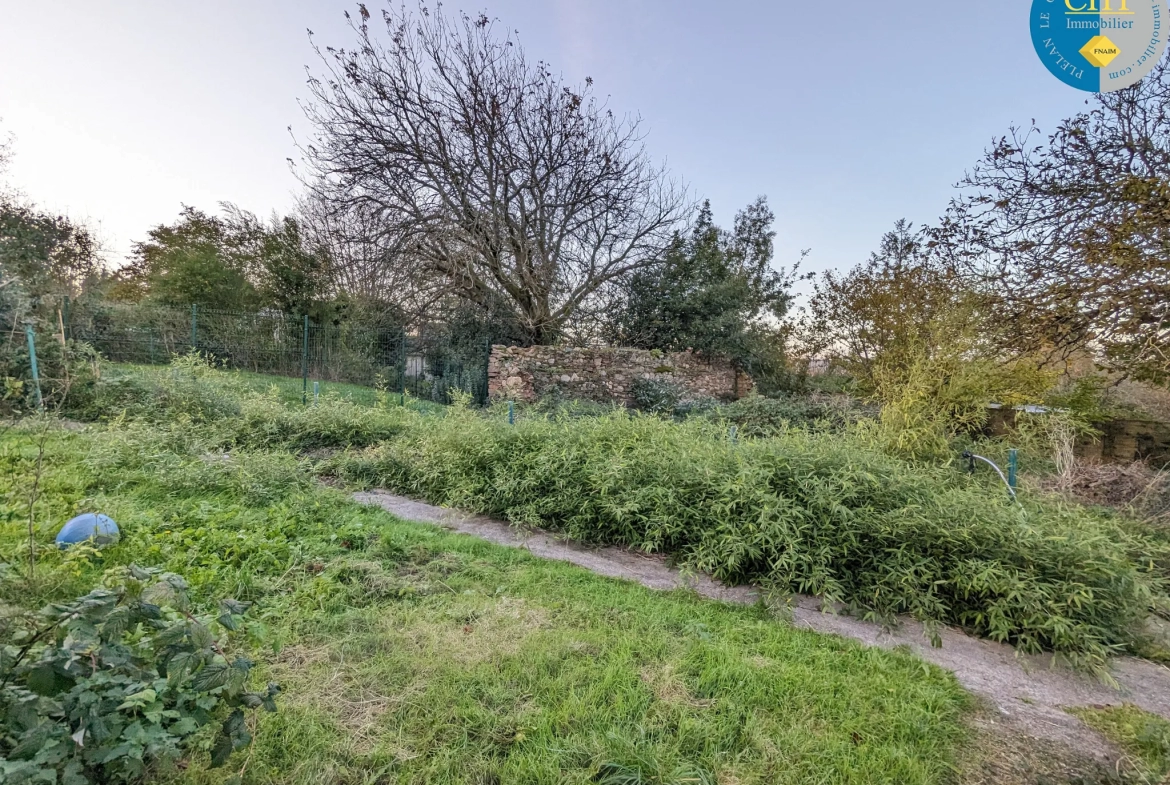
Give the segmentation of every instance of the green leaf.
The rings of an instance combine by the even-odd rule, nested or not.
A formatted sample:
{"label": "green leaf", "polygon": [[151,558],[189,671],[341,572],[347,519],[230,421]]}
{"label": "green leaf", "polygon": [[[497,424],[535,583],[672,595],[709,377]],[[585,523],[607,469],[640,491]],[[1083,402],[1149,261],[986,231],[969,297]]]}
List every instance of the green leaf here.
{"label": "green leaf", "polygon": [[226,732],[221,732],[216,738],[211,751],[211,761],[210,768],[219,768],[225,765],[233,752],[233,745],[232,740]]}
{"label": "green leaf", "polygon": [[200,727],[193,717],[183,717],[171,725],[168,729],[171,734],[180,737],[185,737],[197,730]]}
{"label": "green leaf", "polygon": [[52,663],[41,663],[29,670],[25,682],[28,689],[37,694],[48,697],[58,695],[69,690],[75,682],[68,677],[58,672]]}
{"label": "green leaf", "polygon": [[220,602],[221,611],[226,614],[241,616],[246,614],[248,610],[252,607],[252,603],[239,601],[231,599],[225,599]]}
{"label": "green leaf", "polygon": [[168,686],[175,687],[180,684],[198,664],[201,660],[200,656],[194,653],[182,652],[170,658],[165,664]]}
{"label": "green leaf", "polygon": [[9,752],[8,757],[13,760],[30,760],[36,755],[49,739],[56,725],[48,721],[44,721],[21,735],[19,743]]}
{"label": "green leaf", "polygon": [[138,709],[151,703],[156,700],[157,694],[155,690],[147,688],[137,693],[127,696],[125,700],[118,706],[118,710]]}
{"label": "green leaf", "polygon": [[266,694],[263,699],[262,705],[265,710],[274,714],[277,710],[275,699],[281,691],[280,685],[269,683]]}
{"label": "green leaf", "polygon": [[226,664],[216,663],[209,663],[195,674],[192,680],[192,688],[200,692],[206,692],[225,685],[230,675],[230,669]]}
{"label": "green leaf", "polygon": [[192,622],[189,626],[188,631],[193,645],[200,649],[207,649],[212,647],[215,642],[215,638],[209,629],[203,624],[196,622]]}
{"label": "green leaf", "polygon": [[63,768],[61,774],[61,785],[89,785],[89,781],[84,774],[82,762],[75,758],[68,761]]}

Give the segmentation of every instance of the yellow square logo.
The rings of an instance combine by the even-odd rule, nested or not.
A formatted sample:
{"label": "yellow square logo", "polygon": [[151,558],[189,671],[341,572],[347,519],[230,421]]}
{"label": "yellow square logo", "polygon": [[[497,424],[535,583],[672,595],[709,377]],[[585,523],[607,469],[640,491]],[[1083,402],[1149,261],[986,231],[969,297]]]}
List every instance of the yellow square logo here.
{"label": "yellow square logo", "polygon": [[1107,37],[1099,34],[1087,42],[1080,52],[1093,66],[1100,68],[1105,67],[1120,54],[1120,49]]}

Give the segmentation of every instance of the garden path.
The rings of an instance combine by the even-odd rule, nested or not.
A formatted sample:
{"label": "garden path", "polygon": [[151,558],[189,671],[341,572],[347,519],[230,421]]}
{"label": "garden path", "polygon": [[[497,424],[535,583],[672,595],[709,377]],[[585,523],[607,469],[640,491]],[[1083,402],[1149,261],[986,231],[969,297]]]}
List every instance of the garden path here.
{"label": "garden path", "polygon": [[[1054,662],[1051,656],[1020,655],[1009,645],[972,637],[952,628],[941,629],[942,646],[933,647],[923,625],[907,617],[893,630],[880,624],[822,610],[819,599],[796,596],[790,609],[794,626],[837,635],[884,648],[906,646],[922,658],[953,672],[962,686],[994,707],[991,721],[1039,739],[1063,743],[1104,760],[1110,757],[1111,747],[1063,708],[1131,703],[1170,720],[1170,668],[1136,658],[1117,658],[1111,667],[1116,686]],[[405,520],[434,524],[504,546],[522,548],[541,558],[570,562],[602,576],[631,580],[655,590],[691,589],[705,598],[748,606],[760,600],[759,590],[745,586],[729,587],[707,576],[690,574],[670,566],[664,557],[613,547],[587,547],[541,530],[516,527],[508,523],[435,506],[384,492],[355,493],[357,502],[378,506]]]}

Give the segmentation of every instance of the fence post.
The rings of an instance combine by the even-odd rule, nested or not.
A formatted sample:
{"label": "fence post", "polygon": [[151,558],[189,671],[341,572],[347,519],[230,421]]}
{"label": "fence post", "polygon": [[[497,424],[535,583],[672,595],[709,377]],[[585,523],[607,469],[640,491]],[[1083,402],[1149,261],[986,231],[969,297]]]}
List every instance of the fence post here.
{"label": "fence post", "polygon": [[309,329],[309,317],[306,313],[303,318],[303,339],[302,362],[303,392],[302,399],[304,405],[307,405],[308,395],[308,377]]}
{"label": "fence post", "polygon": [[32,325],[28,324],[26,327],[26,335],[30,358],[31,372],[35,390],[38,409],[44,411],[44,406],[42,392],[39,375],[39,371],[36,353],[34,333]]}
{"label": "fence post", "polygon": [[1009,449],[1008,474],[1008,483],[1011,489],[1017,489],[1018,483],[1018,449]]}
{"label": "fence post", "polygon": [[515,425],[514,402],[509,400],[508,405],[508,419],[509,425]]}
{"label": "fence post", "polygon": [[191,317],[191,336],[190,341],[191,349],[193,350],[197,349],[197,333],[198,311],[198,304],[192,304]]}
{"label": "fence post", "polygon": [[314,394],[314,401],[315,405],[319,403],[319,382],[315,380],[313,384]]}

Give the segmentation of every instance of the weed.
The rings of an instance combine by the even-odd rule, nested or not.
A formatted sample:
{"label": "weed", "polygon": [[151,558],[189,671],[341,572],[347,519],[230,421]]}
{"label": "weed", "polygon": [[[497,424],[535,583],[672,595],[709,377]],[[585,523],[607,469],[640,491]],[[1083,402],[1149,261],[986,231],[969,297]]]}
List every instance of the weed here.
{"label": "weed", "polygon": [[[724,607],[684,593],[661,594],[426,526],[404,523],[311,482],[303,463],[282,451],[221,450],[233,424],[160,426],[122,421],[77,432],[49,431],[36,534],[41,556],[35,593],[20,583],[0,580],[0,604],[33,607],[82,593],[109,570],[133,561],[185,574],[195,606],[226,595],[253,602],[248,633],[258,675],[282,684],[281,712],[260,716],[243,783],[543,781],[587,781],[620,767],[647,782],[683,782],[696,772],[744,783],[891,782],[925,785],[946,781],[966,702],[954,678],[907,655],[880,651],[777,624],[757,609]],[[106,549],[62,552],[44,546],[53,535],[49,522],[97,508],[118,520],[124,538]],[[0,492],[0,559],[17,557],[26,538],[25,495],[11,486]],[[17,427],[0,437],[0,470],[28,471],[36,459],[36,430]],[[219,781],[200,755],[156,778],[195,785]],[[414,415],[397,442],[447,419]],[[450,414],[467,429],[483,421],[471,411]]]}
{"label": "weed", "polygon": [[1170,721],[1144,711],[1130,704],[1119,706],[1068,709],[1072,713],[1113,741],[1126,753],[1129,766],[1143,782],[1158,783],[1170,772]]}

